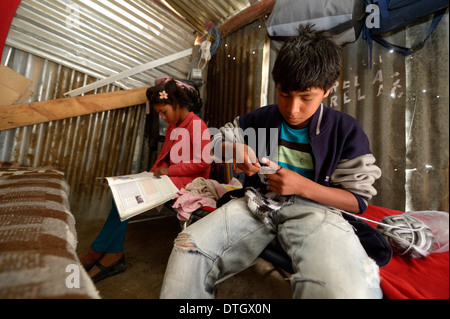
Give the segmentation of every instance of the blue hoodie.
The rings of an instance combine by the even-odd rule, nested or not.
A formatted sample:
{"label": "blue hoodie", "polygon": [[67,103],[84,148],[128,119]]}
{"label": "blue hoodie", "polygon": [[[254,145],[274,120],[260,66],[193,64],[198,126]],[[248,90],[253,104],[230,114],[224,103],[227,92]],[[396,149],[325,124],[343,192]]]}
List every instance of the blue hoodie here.
{"label": "blue hoodie", "polygon": [[[375,159],[370,150],[369,140],[356,119],[347,114],[327,107],[321,104],[311,118],[309,125],[309,135],[314,157],[315,176],[314,181],[325,186],[338,187],[350,191],[358,201],[361,213],[366,210],[369,201],[376,193],[373,183],[381,176],[381,170],[374,164]],[[270,133],[270,129],[279,131],[284,118],[280,112],[277,105],[270,105],[258,109],[250,113],[238,117],[231,123],[226,124],[213,138],[212,146],[224,140],[237,142],[245,141],[242,132],[250,128],[256,132],[258,145],[255,151],[259,158],[272,154],[269,149],[277,144],[272,140],[280,135]],[[230,137],[229,131],[233,132],[232,141]]]}

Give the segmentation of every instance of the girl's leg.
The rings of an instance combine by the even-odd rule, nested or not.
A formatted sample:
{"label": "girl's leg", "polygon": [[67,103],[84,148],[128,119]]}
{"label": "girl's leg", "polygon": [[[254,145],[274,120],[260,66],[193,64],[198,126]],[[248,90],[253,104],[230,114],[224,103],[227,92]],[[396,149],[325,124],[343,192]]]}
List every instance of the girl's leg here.
{"label": "girl's leg", "polygon": [[128,221],[121,222],[114,201],[113,203],[109,215],[101,231],[91,245],[88,250],[79,256],[80,261],[85,268],[90,269],[95,263],[101,259],[106,258],[106,260],[103,260],[102,265],[108,266],[122,257],[126,232],[128,224]]}
{"label": "girl's leg", "polygon": [[107,219],[101,231],[97,237],[91,245],[91,247],[94,251],[106,253],[114,253],[123,252],[124,246],[125,237],[127,229],[128,223],[128,219],[122,222],[119,217],[115,203],[113,201],[111,210]]}

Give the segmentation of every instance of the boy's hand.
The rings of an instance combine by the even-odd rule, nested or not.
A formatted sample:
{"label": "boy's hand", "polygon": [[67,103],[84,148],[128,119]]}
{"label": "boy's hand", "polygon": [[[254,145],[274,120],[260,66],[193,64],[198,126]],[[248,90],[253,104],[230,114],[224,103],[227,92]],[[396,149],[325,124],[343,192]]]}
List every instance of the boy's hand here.
{"label": "boy's hand", "polygon": [[225,146],[225,154],[228,156],[233,155],[234,162],[236,163],[237,167],[244,171],[249,177],[259,172],[261,166],[258,161],[255,152],[249,147],[245,144],[233,143],[234,144],[228,143]]}
{"label": "boy's hand", "polygon": [[281,166],[280,166],[274,162],[273,162],[268,159],[264,157],[261,159],[261,163],[264,165],[261,168],[260,173],[266,175],[274,174],[281,169]]}
{"label": "boy's hand", "polygon": [[256,155],[252,149],[245,144],[234,144],[234,146],[236,157],[235,156],[237,167],[244,171],[249,177],[259,172],[261,166],[258,161]]}
{"label": "boy's hand", "polygon": [[268,180],[270,190],[277,193],[281,195],[292,195],[296,194],[299,195],[299,190],[301,189],[304,178],[300,175],[293,171],[282,167],[275,163],[263,157],[262,163],[266,165],[265,173]]}
{"label": "boy's hand", "polygon": [[354,213],[361,213],[358,201],[354,195],[347,190],[338,188],[321,185],[293,171],[277,165],[277,164],[266,159],[262,159],[261,162],[271,168],[271,174],[266,173],[266,175],[270,190],[281,195],[296,195],[311,199],[312,200],[323,205],[333,207]]}

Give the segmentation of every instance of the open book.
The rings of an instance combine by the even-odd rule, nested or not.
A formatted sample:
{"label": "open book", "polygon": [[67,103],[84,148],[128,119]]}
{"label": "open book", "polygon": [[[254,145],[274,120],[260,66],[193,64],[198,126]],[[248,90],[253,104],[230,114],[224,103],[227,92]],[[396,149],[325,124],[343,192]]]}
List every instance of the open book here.
{"label": "open book", "polygon": [[155,177],[153,173],[147,172],[136,174],[113,177],[105,177],[108,183],[112,193],[121,221],[125,220],[156,207],[174,198],[179,190],[173,183],[167,175]]}

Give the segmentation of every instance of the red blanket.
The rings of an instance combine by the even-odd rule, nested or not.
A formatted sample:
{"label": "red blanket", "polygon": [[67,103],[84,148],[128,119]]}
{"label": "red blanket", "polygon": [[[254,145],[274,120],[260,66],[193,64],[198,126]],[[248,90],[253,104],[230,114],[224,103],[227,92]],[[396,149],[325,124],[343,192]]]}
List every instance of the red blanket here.
{"label": "red blanket", "polygon": [[[394,254],[393,257],[388,265],[380,269],[381,281],[381,287],[386,297],[392,299],[449,299],[449,252],[443,253],[436,253],[428,255],[427,258],[415,259]],[[401,215],[403,212],[371,205],[362,216],[379,222],[383,217],[390,215]],[[374,228],[378,225],[369,222]]]}

